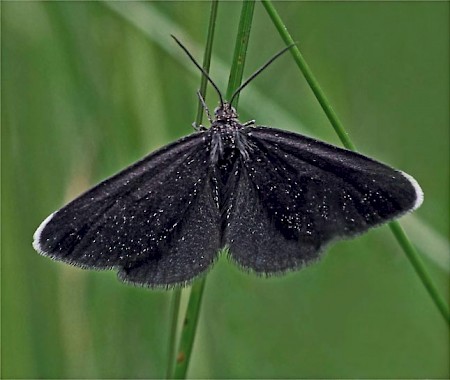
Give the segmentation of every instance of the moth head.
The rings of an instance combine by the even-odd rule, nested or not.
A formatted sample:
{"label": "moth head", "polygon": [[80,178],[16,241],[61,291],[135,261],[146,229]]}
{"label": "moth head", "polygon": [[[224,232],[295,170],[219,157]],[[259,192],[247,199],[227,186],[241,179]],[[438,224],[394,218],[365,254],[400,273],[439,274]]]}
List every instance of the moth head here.
{"label": "moth head", "polygon": [[214,112],[216,120],[221,120],[225,121],[233,119],[236,119],[238,116],[236,109],[229,103],[228,102],[224,102],[224,103],[215,108]]}

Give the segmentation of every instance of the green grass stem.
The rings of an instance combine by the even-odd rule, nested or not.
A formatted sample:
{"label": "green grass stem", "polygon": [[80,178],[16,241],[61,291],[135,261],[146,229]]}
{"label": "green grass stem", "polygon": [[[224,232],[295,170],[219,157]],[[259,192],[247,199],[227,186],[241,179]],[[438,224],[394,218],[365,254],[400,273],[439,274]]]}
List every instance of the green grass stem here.
{"label": "green grass stem", "polygon": [[191,357],[192,349],[196,333],[202,298],[203,296],[206,280],[206,275],[196,281],[192,286],[186,311],[182,327],[178,351],[175,359],[173,375],[170,378],[177,379],[185,379],[190,361]]}
{"label": "green grass stem", "polygon": [[[198,322],[199,313],[206,280],[206,276],[194,282],[191,290],[187,308],[182,327],[179,346],[176,357],[174,357],[175,352],[174,348],[176,344],[176,329],[178,318],[179,305],[181,300],[180,294],[181,289],[174,290],[174,297],[172,313],[172,322],[169,346],[170,346],[167,378],[185,379],[190,359]],[[203,68],[209,73],[218,7],[218,0],[212,0],[211,5],[210,18],[208,27],[206,48],[204,53]],[[196,121],[197,125],[201,125],[204,111],[201,101],[199,99]],[[203,74],[201,78],[200,92],[203,98],[206,99],[207,79]]]}
{"label": "green grass stem", "polygon": [[170,313],[171,315],[171,320],[169,336],[168,359],[167,363],[166,378],[171,378],[175,359],[176,343],[178,327],[178,319],[181,300],[181,295],[182,289],[178,288],[173,290],[171,301]]}
{"label": "green grass stem", "polygon": [[[210,18],[207,36],[207,41],[205,51],[204,53],[203,68],[209,73],[212,54],[212,50],[214,35],[218,9],[219,0],[212,0],[211,5]],[[201,77],[200,92],[203,98],[206,99],[207,88],[208,80],[203,74]],[[198,105],[196,121],[197,125],[201,125],[204,113],[203,105],[199,99]]]}
{"label": "green grass stem", "polygon": [[[343,144],[348,149],[356,151],[355,145],[353,144],[338,117],[313,74],[309,66],[300,51],[297,45],[289,50],[304,76],[336,132]],[[286,45],[290,45],[296,43],[289,33],[281,18],[270,0],[261,0],[262,3]]]}
{"label": "green grass stem", "polygon": [[[419,255],[399,223],[395,221],[390,223],[390,228],[426,289],[440,312],[446,321],[450,324],[450,316],[447,304],[440,295],[425,267]],[[356,151],[356,147],[351,140],[324,93],[300,51],[298,46],[294,46],[290,51],[297,65],[307,81],[334,129],[344,146],[348,149]],[[271,0],[261,0],[262,3],[284,42],[288,45],[295,42],[289,32],[275,8]]]}
{"label": "green grass stem", "polygon": [[448,307],[444,300],[440,295],[437,288],[428,272],[426,271],[425,266],[420,256],[414,246],[409,239],[399,222],[394,221],[388,225],[407,256],[417,274],[440,312],[450,325],[450,315]]}
{"label": "green grass stem", "polygon": [[[254,0],[244,1],[242,7],[240,21],[237,34],[235,48],[226,95],[226,99],[229,101],[234,91],[238,88],[242,81],[247,49],[249,40],[253,16],[255,4]],[[237,108],[239,97],[239,95],[237,95],[234,102],[235,108]]]}
{"label": "green grass stem", "polygon": [[[190,360],[197,327],[202,298],[205,286],[206,276],[195,282],[192,287],[182,328],[179,347],[174,368],[174,373],[173,378],[178,379],[184,379],[186,376]],[[235,51],[230,76],[227,93],[227,97],[239,86],[242,79],[243,72],[254,8],[255,1],[244,1],[241,12],[241,16],[237,35]],[[208,40],[213,37],[213,33],[208,34]],[[211,25],[212,20],[210,20],[210,31],[212,30]],[[212,51],[208,51],[209,57]],[[210,46],[213,45],[211,40]],[[236,105],[238,100],[236,98]]]}

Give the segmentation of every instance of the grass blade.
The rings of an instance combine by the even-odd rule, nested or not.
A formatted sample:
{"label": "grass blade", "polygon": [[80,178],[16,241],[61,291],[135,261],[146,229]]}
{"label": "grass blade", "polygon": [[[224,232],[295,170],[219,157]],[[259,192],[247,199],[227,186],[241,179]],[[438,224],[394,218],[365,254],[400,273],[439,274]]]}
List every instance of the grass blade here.
{"label": "grass blade", "polygon": [[[208,30],[206,47],[204,53],[203,68],[209,73],[212,54],[212,47],[215,29],[215,21],[217,18],[218,4],[219,4],[218,0],[212,0],[210,18]],[[203,98],[206,99],[207,87],[208,81],[206,77],[202,75],[201,80],[200,88],[200,92]],[[197,125],[201,125],[204,112],[203,106],[199,98],[197,113],[196,121]]]}
{"label": "grass blade", "polygon": [[167,363],[166,378],[170,378],[171,376],[174,364],[174,359],[176,346],[178,319],[181,299],[181,295],[182,289],[174,289],[171,299],[171,306],[170,310],[171,318],[171,322],[169,336],[168,360]]}
{"label": "grass blade", "polygon": [[[200,308],[205,285],[206,277],[195,282],[192,287],[181,333],[180,343],[173,378],[180,379],[185,379],[191,355],[193,343],[195,336]],[[236,41],[235,53],[232,66],[230,73],[230,78],[227,93],[227,97],[239,86],[242,79],[244,65],[248,44],[248,39],[250,32],[255,1],[244,1],[243,3]]]}
{"label": "grass blade", "polygon": [[[423,263],[419,255],[399,223],[395,221],[389,224],[392,232],[402,248],[413,267],[439,311],[446,321],[450,324],[450,313],[447,305],[439,293],[430,276],[427,272]],[[344,146],[351,150],[356,151],[356,146],[354,145],[321,88],[319,84],[297,46],[290,50],[296,63],[300,69],[329,120]],[[287,45],[291,44],[295,42],[289,33],[281,18],[270,0],[261,0],[263,5],[282,38]]]}
{"label": "grass blade", "polygon": [[[247,49],[250,33],[254,10],[255,1],[243,1],[240,20],[233,59],[226,95],[226,99],[229,100],[235,90],[238,88],[242,81],[244,67]],[[237,94],[236,99],[233,103],[237,106],[239,98]]]}
{"label": "grass blade", "polygon": [[[178,317],[179,306],[181,299],[180,295],[181,289],[174,290],[174,306],[172,312],[172,330],[170,336],[170,344],[168,374],[167,378],[185,378],[190,360],[193,343],[195,336],[200,308],[205,285],[206,277],[203,277],[195,282],[191,290],[185,317],[183,323],[177,357],[174,357],[176,340],[176,328]],[[211,4],[211,8],[206,47],[204,55],[203,66],[206,72],[209,72],[211,59],[213,42],[218,8],[218,0],[213,0]],[[200,92],[203,98],[206,99],[207,78],[202,75],[200,88]],[[201,124],[204,110],[201,102],[199,99],[196,121],[197,125]]]}
{"label": "grass blade", "polygon": [[[346,148],[356,151],[356,148],[350,139],[342,124],[338,118],[330,103],[327,99],[324,93],[300,51],[298,47],[294,46],[290,51],[295,61],[311,88],[340,139]],[[295,43],[275,8],[270,0],[262,0],[262,3],[287,46]]]}
{"label": "grass blade", "polygon": [[180,340],[177,356],[175,361],[173,375],[169,378],[178,379],[185,379],[190,361],[194,339],[195,339],[196,332],[201,303],[205,287],[206,277],[203,277],[195,282],[192,287],[191,290],[187,308],[183,323]]}
{"label": "grass blade", "polygon": [[415,248],[407,236],[399,222],[392,222],[388,225],[407,256],[417,274],[437,307],[444,318],[450,325],[450,316],[447,304],[440,295],[431,277],[425,268],[423,261]]}

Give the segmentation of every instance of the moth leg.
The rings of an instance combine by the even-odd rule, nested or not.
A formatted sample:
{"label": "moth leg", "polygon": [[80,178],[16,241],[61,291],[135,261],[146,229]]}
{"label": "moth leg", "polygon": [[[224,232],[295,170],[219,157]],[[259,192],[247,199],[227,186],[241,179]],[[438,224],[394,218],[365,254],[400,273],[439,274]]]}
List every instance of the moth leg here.
{"label": "moth leg", "polygon": [[195,131],[207,131],[207,128],[204,126],[200,124],[199,126],[196,122],[193,122],[192,124],[192,128],[193,127]]}
{"label": "moth leg", "polygon": [[250,126],[254,125],[256,121],[254,120],[250,120],[241,125],[245,126],[243,127]]}
{"label": "moth leg", "polygon": [[197,91],[197,94],[202,105],[203,109],[204,109],[208,119],[211,124],[213,123],[213,120],[210,112],[208,107],[207,106],[203,97],[200,92],[201,91]]}

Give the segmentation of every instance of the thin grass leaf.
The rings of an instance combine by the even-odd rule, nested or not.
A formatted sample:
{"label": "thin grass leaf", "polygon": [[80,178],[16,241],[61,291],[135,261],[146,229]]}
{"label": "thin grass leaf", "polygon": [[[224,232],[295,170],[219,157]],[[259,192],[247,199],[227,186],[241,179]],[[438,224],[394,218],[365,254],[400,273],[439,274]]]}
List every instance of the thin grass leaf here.
{"label": "thin grass leaf", "polygon": [[[175,375],[173,374],[175,362],[175,352],[177,333],[177,327],[178,317],[181,300],[181,289],[175,289],[173,292],[172,308],[171,312],[172,316],[171,328],[169,342],[168,364],[166,377],[171,378]],[[218,0],[213,0],[211,4],[210,18],[207,36],[207,42],[204,55],[203,66],[206,72],[209,72],[211,60],[214,35],[218,9]],[[204,100],[206,98],[207,86],[208,82],[206,76],[201,76],[200,93]],[[201,101],[199,98],[196,120],[196,124],[201,125],[204,112],[203,106]],[[202,288],[204,287],[204,280],[202,281]],[[203,293],[203,288],[199,292]],[[194,325],[194,335],[196,328]]]}
{"label": "thin grass leaf", "polygon": [[[171,331],[171,340],[170,345],[171,349],[169,359],[168,378],[185,378],[190,360],[192,349],[197,327],[199,314],[206,278],[205,276],[194,283],[191,289],[189,300],[182,328],[177,357],[174,359],[176,331]],[[206,72],[209,72],[211,59],[218,7],[218,0],[213,0],[211,4],[211,8],[206,47],[204,54],[203,67]],[[172,318],[172,328],[176,328],[176,321],[178,318],[178,312],[181,299],[180,295],[181,289],[176,289],[174,295],[174,306]],[[202,75],[201,80],[200,93],[204,100],[206,98],[207,78]],[[197,125],[201,124],[204,110],[201,102],[199,98],[199,103],[196,120]],[[175,305],[176,301],[179,305]]]}
{"label": "thin grass leaf", "polygon": [[[228,85],[226,95],[226,99],[230,100],[231,97],[234,91],[238,88],[242,81],[244,67],[248,43],[250,35],[251,27],[255,5],[255,1],[243,1],[240,20],[233,59],[232,67],[231,67]],[[234,103],[237,107],[239,96],[238,94]]]}
{"label": "thin grass leaf", "polygon": [[174,289],[172,294],[171,301],[171,305],[170,309],[171,319],[169,337],[169,342],[168,355],[166,375],[166,378],[171,378],[174,364],[174,358],[176,347],[177,332],[179,311],[180,307],[181,299],[181,289]]}
{"label": "thin grass leaf", "polygon": [[447,304],[440,295],[431,277],[425,268],[425,266],[421,258],[407,236],[399,222],[391,222],[389,226],[413,267],[440,312],[450,325],[450,316]]}
{"label": "thin grass leaf", "polygon": [[[205,285],[206,276],[196,282],[192,287],[185,316],[181,333],[180,344],[177,356],[173,378],[180,379],[186,378],[187,371],[191,355],[193,343],[195,336],[200,308]],[[232,66],[230,73],[230,80],[227,92],[227,97],[239,86],[242,79],[244,65],[248,44],[248,39],[250,32],[252,20],[253,19],[254,1],[247,1],[243,3],[236,41],[235,53]]]}
{"label": "thin grass leaf", "polygon": [[192,286],[186,311],[183,323],[178,351],[174,367],[173,374],[169,378],[178,379],[185,379],[190,361],[191,357],[192,349],[196,333],[200,308],[205,286],[206,276],[195,282]]}
{"label": "thin grass leaf", "polygon": [[[395,221],[389,224],[390,228],[406,255],[439,311],[445,320],[450,324],[450,313],[447,305],[439,293],[424,265],[419,255],[399,223]],[[344,146],[351,150],[356,151],[356,147],[350,139],[343,126],[321,88],[297,46],[291,49],[291,51],[293,57],[308,83],[321,106]],[[288,45],[294,43],[294,41],[287,29],[278,13],[270,0],[261,0],[263,5],[283,40]]]}
{"label": "thin grass leaf", "polygon": [[[210,18],[207,36],[206,48],[204,54],[203,67],[209,74],[212,54],[212,46],[213,42],[217,16],[219,0],[212,0],[211,5]],[[206,98],[208,81],[206,77],[201,75],[200,93],[205,100]],[[199,126],[202,122],[204,111],[202,103],[199,98],[197,113],[196,122]]]}

